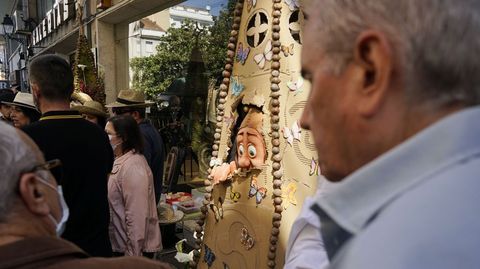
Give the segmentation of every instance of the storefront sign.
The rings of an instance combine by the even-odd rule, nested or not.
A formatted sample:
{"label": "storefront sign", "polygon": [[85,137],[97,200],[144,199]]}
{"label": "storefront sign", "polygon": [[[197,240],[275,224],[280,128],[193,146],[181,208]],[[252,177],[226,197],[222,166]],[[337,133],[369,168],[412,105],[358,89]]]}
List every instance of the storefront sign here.
{"label": "storefront sign", "polygon": [[47,11],[46,16],[34,30],[32,33],[32,44],[35,45],[40,42],[49,35],[66,22],[75,17],[75,0],[62,0],[56,2],[51,10]]}
{"label": "storefront sign", "polygon": [[10,89],[10,86],[9,81],[5,80],[0,80],[0,89]]}

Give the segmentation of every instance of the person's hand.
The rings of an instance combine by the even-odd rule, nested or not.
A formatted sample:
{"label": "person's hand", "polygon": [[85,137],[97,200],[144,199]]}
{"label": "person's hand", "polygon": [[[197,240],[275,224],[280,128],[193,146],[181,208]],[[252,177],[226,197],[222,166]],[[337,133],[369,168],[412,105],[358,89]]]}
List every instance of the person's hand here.
{"label": "person's hand", "polygon": [[234,161],[233,161],[229,163],[231,164],[225,163],[222,164],[222,165],[214,167],[211,172],[209,176],[210,180],[212,180],[212,185],[215,185],[221,182],[223,182],[233,177],[233,174],[236,169],[236,165]]}

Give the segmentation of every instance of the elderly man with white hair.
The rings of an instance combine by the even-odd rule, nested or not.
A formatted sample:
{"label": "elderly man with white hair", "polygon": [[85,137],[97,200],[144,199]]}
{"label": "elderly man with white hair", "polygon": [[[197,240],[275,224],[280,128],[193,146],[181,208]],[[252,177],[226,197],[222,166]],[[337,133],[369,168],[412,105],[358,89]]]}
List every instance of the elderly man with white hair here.
{"label": "elderly man with white hair", "polygon": [[[480,61],[476,58],[480,53],[480,0],[314,0],[304,6],[307,19],[303,34],[302,67],[304,77],[312,83],[312,89],[301,119],[302,127],[311,130],[317,150],[322,174],[333,183],[326,194],[317,198],[311,209],[320,219],[321,238],[306,227],[290,245],[294,246],[314,240],[321,256],[323,243],[330,262],[329,268],[436,268],[480,268],[480,217],[478,213],[480,181]],[[318,264],[288,265],[292,268],[318,268]],[[299,263],[303,260],[301,254],[292,252]]]}
{"label": "elderly man with white hair", "polygon": [[57,160],[45,161],[40,151],[31,139],[22,132],[0,121],[0,175],[0,268],[46,268],[50,269],[75,268],[169,268],[168,265],[137,257],[107,258],[92,258],[77,246],[58,237],[68,217],[68,209],[61,190],[49,169],[62,164]]}

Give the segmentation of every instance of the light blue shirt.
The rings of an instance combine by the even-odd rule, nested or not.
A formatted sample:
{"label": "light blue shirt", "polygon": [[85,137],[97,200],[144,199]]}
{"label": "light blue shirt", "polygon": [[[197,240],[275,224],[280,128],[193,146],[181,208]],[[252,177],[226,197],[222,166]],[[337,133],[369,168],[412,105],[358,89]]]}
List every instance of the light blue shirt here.
{"label": "light blue shirt", "polygon": [[308,269],[315,268],[320,269],[325,268],[329,265],[327,254],[324,249],[324,245],[320,231],[321,226],[319,217],[310,208],[317,198],[328,192],[329,187],[332,183],[327,182],[321,175],[318,179],[317,190],[313,197],[307,197],[304,202],[302,209],[300,213],[294,222],[290,231],[286,252],[284,269]]}
{"label": "light blue shirt", "polygon": [[338,184],[333,184],[327,194],[317,199],[317,205],[339,226],[352,236],[339,250],[333,258],[330,268],[405,269],[480,268],[480,107],[475,107],[455,113],[437,122],[355,172]]}

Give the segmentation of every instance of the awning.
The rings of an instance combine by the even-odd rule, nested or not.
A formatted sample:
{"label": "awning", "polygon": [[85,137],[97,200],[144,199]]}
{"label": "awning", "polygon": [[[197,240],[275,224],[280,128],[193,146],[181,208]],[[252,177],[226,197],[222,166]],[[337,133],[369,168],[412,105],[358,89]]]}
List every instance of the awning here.
{"label": "awning", "polygon": [[76,50],[77,41],[79,32],[79,28],[78,26],[64,36],[55,41],[51,44],[44,48],[43,47],[41,51],[36,51],[34,55],[31,59],[35,58],[37,56],[41,55],[45,53],[53,52],[68,55]]}
{"label": "awning", "polygon": [[180,3],[184,2],[186,0],[124,0],[101,13],[97,18],[101,21],[113,24],[124,23],[130,23],[171,7]]}

